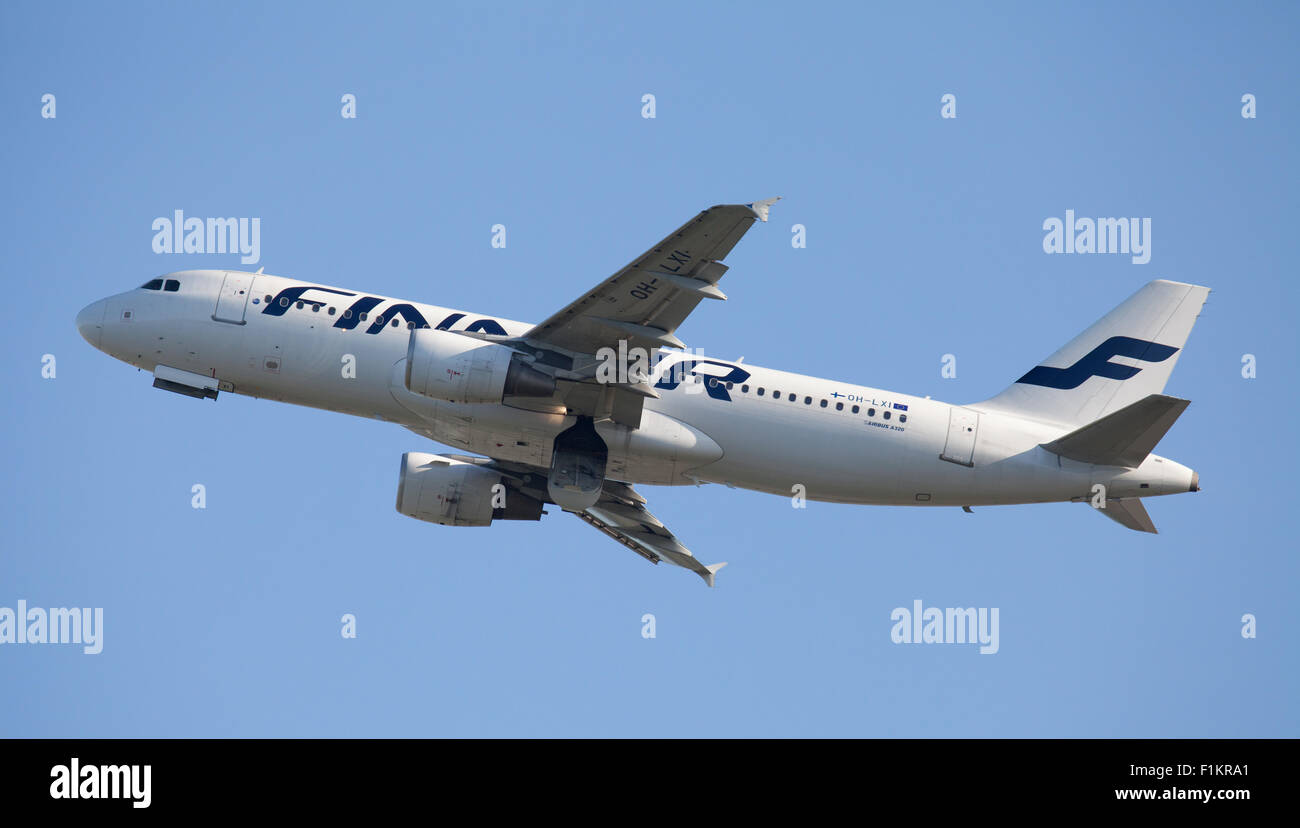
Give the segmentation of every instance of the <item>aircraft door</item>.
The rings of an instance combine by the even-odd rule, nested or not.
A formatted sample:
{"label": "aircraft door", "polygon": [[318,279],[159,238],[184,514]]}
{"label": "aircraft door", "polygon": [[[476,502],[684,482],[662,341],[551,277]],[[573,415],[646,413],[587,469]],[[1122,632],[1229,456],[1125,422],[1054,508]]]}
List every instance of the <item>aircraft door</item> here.
{"label": "aircraft door", "polygon": [[253,279],[253,274],[233,272],[227,272],[219,294],[215,311],[212,318],[217,321],[245,325],[245,313]]}
{"label": "aircraft door", "polygon": [[978,432],[979,413],[953,405],[950,409],[950,419],[946,444],[941,455],[941,459],[973,468],[973,452]]}

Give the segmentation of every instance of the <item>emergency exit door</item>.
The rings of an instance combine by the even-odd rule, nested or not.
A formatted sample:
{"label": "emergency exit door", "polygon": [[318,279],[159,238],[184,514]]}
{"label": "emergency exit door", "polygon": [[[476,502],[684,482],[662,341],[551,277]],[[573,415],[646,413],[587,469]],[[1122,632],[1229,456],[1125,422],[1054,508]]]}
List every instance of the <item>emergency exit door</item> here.
{"label": "emergency exit door", "polygon": [[979,413],[955,406],[950,408],[950,420],[945,448],[941,454],[941,459],[973,468],[973,453],[978,431]]}

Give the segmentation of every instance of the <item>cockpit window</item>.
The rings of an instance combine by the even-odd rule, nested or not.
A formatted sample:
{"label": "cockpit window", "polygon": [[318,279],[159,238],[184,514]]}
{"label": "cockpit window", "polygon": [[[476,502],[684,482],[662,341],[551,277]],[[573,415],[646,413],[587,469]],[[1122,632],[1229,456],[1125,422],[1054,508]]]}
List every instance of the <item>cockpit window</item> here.
{"label": "cockpit window", "polygon": [[163,286],[163,279],[153,279],[140,286],[144,289],[151,290],[160,290]]}
{"label": "cockpit window", "polygon": [[167,279],[164,286],[164,290],[170,292],[176,292],[179,290],[180,284],[178,280],[172,279]]}

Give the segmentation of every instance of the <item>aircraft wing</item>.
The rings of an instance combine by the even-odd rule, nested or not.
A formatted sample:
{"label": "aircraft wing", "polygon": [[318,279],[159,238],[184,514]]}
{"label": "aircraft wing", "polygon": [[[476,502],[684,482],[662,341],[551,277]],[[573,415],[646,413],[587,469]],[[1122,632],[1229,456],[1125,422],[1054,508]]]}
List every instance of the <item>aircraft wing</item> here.
{"label": "aircraft wing", "polygon": [[714,586],[714,576],[726,563],[703,565],[645,506],[646,500],[629,485],[606,480],[601,498],[596,504],[577,514],[582,520],[631,549],[656,565],[662,560],[695,571],[710,587]]}
{"label": "aircraft wing", "polygon": [[703,298],[726,299],[716,284],[728,268],[720,263],[757,219],[765,222],[775,198],[743,205],[720,205],[706,209],[631,263],[529,331],[522,339],[536,347],[561,349],[575,354],[595,354],[602,346],[617,349],[620,339],[649,350],[660,347],[686,347],[673,333]]}
{"label": "aircraft wing", "polygon": [[[703,565],[646,507],[646,499],[629,484],[605,479],[598,502],[582,512],[573,512],[582,520],[655,564],[664,561],[695,571],[710,587],[714,586],[714,576],[726,563]],[[468,455],[450,454],[442,456],[494,469],[502,473],[508,486],[545,503],[550,503],[546,490],[544,469],[526,464]]]}

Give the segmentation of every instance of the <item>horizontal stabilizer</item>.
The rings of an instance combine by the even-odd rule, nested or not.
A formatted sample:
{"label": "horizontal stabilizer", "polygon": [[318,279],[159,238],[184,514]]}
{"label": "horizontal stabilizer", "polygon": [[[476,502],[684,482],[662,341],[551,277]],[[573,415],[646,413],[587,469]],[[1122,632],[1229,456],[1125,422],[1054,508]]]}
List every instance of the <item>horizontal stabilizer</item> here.
{"label": "horizontal stabilizer", "polygon": [[1153,394],[1041,446],[1047,450],[1064,457],[1081,462],[1102,465],[1130,467],[1139,467],[1189,404],[1188,400],[1157,394]]}
{"label": "horizontal stabilizer", "polygon": [[1128,528],[1138,531],[1157,534],[1157,529],[1139,498],[1128,498],[1124,499],[1107,499],[1105,507],[1097,510],[1107,517]]}

